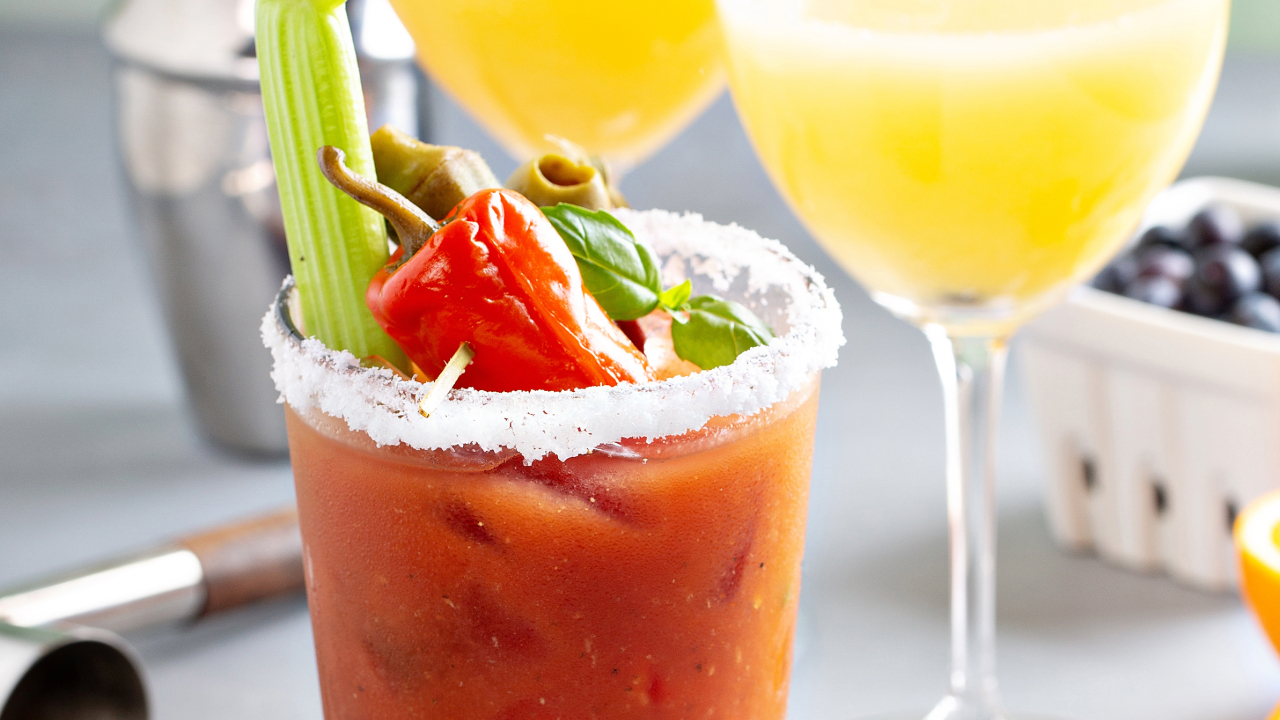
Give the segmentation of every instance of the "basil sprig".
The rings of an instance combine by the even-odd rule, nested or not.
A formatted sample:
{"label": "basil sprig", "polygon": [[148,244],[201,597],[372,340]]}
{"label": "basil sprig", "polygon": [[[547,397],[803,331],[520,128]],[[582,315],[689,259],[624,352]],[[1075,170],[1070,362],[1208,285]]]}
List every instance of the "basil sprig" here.
{"label": "basil sprig", "polygon": [[586,287],[612,320],[636,320],[660,306],[673,317],[672,338],[676,355],[705,369],[731,364],[739,354],[752,347],[765,344],[774,336],[770,328],[745,306],[711,295],[692,297],[692,286],[689,280],[667,289],[662,289],[657,259],[651,249],[636,239],[629,229],[609,213],[562,203],[541,209],[564,240],[576,260]]}
{"label": "basil sprig", "polygon": [[731,364],[739,354],[752,347],[766,344],[774,335],[770,328],[745,306],[713,295],[702,295],[690,299],[684,308],[689,315],[685,322],[673,322],[671,329],[674,347],[678,356],[705,369]]}
{"label": "basil sprig", "polygon": [[647,245],[639,243],[627,227],[607,212],[589,210],[573,205],[561,203],[555,206],[543,208],[543,212],[564,240],[577,262],[585,285],[608,315],[615,320],[633,320],[644,316],[658,307],[661,284],[657,258]]}
{"label": "basil sprig", "polygon": [[671,313],[676,322],[683,323],[686,319],[679,315],[689,300],[692,292],[692,285],[690,280],[686,279],[685,281],[662,292],[659,296],[659,304]]}

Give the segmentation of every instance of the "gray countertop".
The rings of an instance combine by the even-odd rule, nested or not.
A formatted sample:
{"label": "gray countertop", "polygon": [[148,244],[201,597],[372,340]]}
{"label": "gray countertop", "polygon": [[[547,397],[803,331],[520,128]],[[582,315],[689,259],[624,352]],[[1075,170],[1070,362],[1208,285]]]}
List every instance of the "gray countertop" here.
{"label": "gray countertop", "polygon": [[[109,63],[93,37],[0,30],[0,128],[7,143],[0,185],[0,541],[0,585],[78,564],[291,501],[289,465],[233,458],[203,444],[187,418],[181,386],[131,221],[112,149]],[[845,309],[846,345],[839,367],[824,374],[791,717],[833,720],[932,704],[945,689],[948,635],[941,398],[923,336],[883,312],[827,259],[790,214],[761,172],[725,98],[685,133],[627,179],[625,188],[635,206],[697,211],[716,221],[734,221],[782,240],[826,275]],[[1159,576],[1134,574],[1054,549],[1041,510],[1044,475],[1033,429],[1018,388],[1016,362],[1005,411],[1000,459],[999,662],[1003,693],[1010,708],[1081,720],[1258,720],[1280,695],[1280,665],[1236,596],[1201,594]],[[158,720],[320,718],[306,603],[296,598],[233,612],[190,629],[158,629],[130,637],[146,662]],[[1260,97],[1258,78],[1276,77],[1276,61],[1237,58],[1228,65],[1220,101],[1191,166],[1193,172],[1229,172],[1280,181],[1280,87]],[[501,176],[512,164],[447,101],[436,97],[435,139],[481,149]]]}

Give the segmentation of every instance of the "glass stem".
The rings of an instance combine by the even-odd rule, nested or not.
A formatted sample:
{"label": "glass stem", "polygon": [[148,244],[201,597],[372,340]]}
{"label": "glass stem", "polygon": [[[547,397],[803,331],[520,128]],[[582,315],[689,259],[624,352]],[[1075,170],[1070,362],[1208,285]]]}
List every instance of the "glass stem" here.
{"label": "glass stem", "polygon": [[928,720],[990,720],[1002,718],[995,677],[995,542],[996,532],[994,466],[998,417],[1007,348],[1007,337],[950,337],[940,325],[925,327],[942,381],[946,427],[946,476],[950,553],[952,650],[950,693],[930,715]]}

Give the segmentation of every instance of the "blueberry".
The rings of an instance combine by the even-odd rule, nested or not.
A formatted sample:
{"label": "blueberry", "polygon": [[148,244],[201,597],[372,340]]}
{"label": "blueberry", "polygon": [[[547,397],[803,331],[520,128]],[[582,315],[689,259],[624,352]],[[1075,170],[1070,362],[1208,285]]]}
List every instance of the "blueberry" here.
{"label": "blueberry", "polygon": [[1150,227],[1142,236],[1137,247],[1143,249],[1158,246],[1166,246],[1188,250],[1192,250],[1192,243],[1190,237],[1184,230],[1176,229],[1162,225]]}
{"label": "blueberry", "polygon": [[1219,317],[1230,304],[1231,300],[1224,299],[1220,292],[1208,287],[1198,278],[1194,276],[1184,285],[1184,293],[1183,302],[1179,309],[1198,315],[1209,317]]}
{"label": "blueberry", "polygon": [[1241,296],[1261,289],[1262,273],[1257,262],[1248,253],[1233,245],[1218,244],[1205,247],[1196,253],[1196,271],[1186,284],[1186,305],[1191,312],[1215,318],[1226,312]]}
{"label": "blueberry", "polygon": [[1118,294],[1123,294],[1125,289],[1138,275],[1139,269],[1137,260],[1134,256],[1126,254],[1117,258],[1096,275],[1091,284],[1098,289]]}
{"label": "blueberry", "polygon": [[1280,300],[1261,292],[1254,292],[1242,296],[1232,307],[1227,317],[1228,321],[1244,326],[1275,333],[1280,333]]}
{"label": "blueberry", "polygon": [[1181,283],[1167,276],[1153,275],[1138,277],[1127,286],[1124,293],[1127,297],[1147,303],[1167,308],[1173,308],[1178,307],[1182,299],[1182,292]]}
{"label": "blueberry", "polygon": [[1272,221],[1257,226],[1250,230],[1241,241],[1241,247],[1257,258],[1261,258],[1266,253],[1280,246],[1280,222]]}
{"label": "blueberry", "polygon": [[1165,277],[1175,281],[1180,284],[1187,280],[1195,271],[1195,261],[1190,253],[1170,246],[1161,245],[1149,247],[1139,251],[1136,257],[1138,268],[1138,276],[1143,277]]}
{"label": "blueberry", "polygon": [[1259,261],[1262,270],[1264,289],[1273,296],[1280,298],[1280,249],[1274,249],[1262,255]]}
{"label": "blueberry", "polygon": [[1238,213],[1233,209],[1225,205],[1215,204],[1205,208],[1192,217],[1187,226],[1187,231],[1195,248],[1224,244],[1234,245],[1240,242],[1244,234],[1244,225]]}

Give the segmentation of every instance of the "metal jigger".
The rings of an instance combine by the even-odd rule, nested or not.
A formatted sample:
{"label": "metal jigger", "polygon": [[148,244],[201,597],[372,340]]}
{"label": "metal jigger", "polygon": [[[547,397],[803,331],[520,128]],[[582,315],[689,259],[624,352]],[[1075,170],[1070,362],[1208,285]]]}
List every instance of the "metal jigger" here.
{"label": "metal jigger", "polygon": [[[204,433],[222,446],[249,453],[282,454],[287,449],[283,417],[270,376],[271,360],[258,335],[261,317],[288,271],[288,257],[262,105],[253,32],[254,0],[122,0],[108,13],[101,36],[116,61],[114,72],[117,142],[140,232],[146,246],[195,417]],[[385,0],[351,0],[346,7],[354,37],[371,130],[389,122],[405,132],[420,133],[425,86],[413,62],[414,45]]]}
{"label": "metal jigger", "polygon": [[0,698],[6,698],[0,720],[145,720],[147,713],[146,695],[136,661],[127,646],[112,633],[80,627],[59,631],[23,628],[0,624]]}
{"label": "metal jigger", "polygon": [[302,590],[303,570],[296,513],[293,509],[193,536],[156,549],[12,590],[0,595],[0,720],[146,720],[149,714],[141,665],[126,643],[115,634],[157,625],[190,622],[225,609]]}

